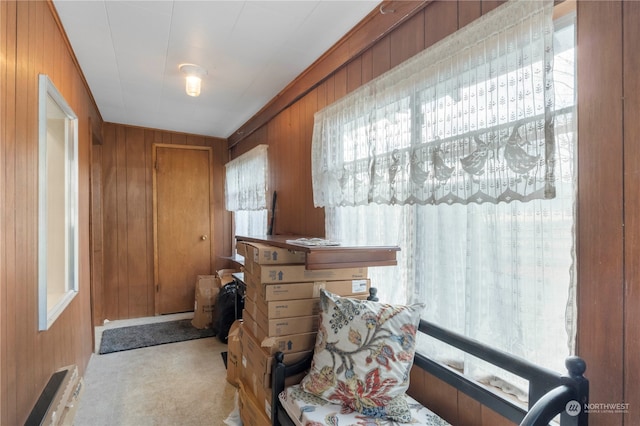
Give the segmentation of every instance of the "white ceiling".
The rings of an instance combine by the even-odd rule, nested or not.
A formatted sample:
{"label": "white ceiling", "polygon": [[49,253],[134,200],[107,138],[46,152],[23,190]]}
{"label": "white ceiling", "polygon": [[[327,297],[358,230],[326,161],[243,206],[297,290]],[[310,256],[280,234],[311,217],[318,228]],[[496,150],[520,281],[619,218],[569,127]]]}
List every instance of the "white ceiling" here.
{"label": "white ceiling", "polygon": [[[218,1],[172,1],[54,0],[54,4],[102,116],[108,122],[227,138],[257,112],[379,4],[379,0]],[[182,62],[198,64],[209,72],[203,80],[201,95],[196,98],[186,95],[184,75],[177,69]]]}

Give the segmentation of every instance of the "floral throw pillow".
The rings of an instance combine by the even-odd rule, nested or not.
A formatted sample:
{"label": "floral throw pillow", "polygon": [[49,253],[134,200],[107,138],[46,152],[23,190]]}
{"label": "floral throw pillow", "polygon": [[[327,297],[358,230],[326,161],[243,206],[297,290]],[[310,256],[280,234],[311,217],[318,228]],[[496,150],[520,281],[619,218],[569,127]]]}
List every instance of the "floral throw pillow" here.
{"label": "floral throw pillow", "polygon": [[423,304],[404,306],[346,298],[321,290],[320,299],[321,304],[320,323],[311,369],[302,381],[301,386],[305,391],[342,406],[345,412],[352,410],[371,417],[385,418],[399,422],[411,422],[411,415],[404,395],[409,385],[409,375],[415,351],[415,339]]}

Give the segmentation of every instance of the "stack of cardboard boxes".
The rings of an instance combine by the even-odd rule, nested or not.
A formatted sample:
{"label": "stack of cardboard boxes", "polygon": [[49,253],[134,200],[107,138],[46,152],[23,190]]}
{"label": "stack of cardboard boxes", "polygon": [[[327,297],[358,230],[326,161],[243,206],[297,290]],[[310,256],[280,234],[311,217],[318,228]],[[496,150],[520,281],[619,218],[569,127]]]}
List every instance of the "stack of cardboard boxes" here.
{"label": "stack of cardboard boxes", "polygon": [[[319,301],[320,289],[325,289],[339,295],[366,299],[370,285],[366,268],[356,268],[309,270],[305,268],[305,251],[295,251],[256,242],[238,242],[237,250],[245,259],[244,279],[246,288],[242,330],[240,334],[241,357],[240,374],[240,414],[244,424],[248,426],[271,425],[271,370],[274,352],[280,351],[284,353],[285,364],[307,357],[314,348],[319,321]],[[301,376],[290,379],[291,383],[301,381]]]}

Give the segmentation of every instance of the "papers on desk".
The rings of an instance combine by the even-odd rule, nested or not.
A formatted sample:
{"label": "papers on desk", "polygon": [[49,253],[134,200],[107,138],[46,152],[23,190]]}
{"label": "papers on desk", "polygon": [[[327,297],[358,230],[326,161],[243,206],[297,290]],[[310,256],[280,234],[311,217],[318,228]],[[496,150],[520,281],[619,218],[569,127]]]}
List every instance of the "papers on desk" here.
{"label": "papers on desk", "polygon": [[339,242],[318,238],[300,238],[294,239],[286,240],[286,243],[307,246],[339,246],[340,244]]}

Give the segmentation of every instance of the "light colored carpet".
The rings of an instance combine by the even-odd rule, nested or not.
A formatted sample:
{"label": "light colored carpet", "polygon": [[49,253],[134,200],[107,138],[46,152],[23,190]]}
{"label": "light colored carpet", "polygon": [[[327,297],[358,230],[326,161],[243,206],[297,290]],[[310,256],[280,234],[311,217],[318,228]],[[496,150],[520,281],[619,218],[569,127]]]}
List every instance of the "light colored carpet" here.
{"label": "light colored carpet", "polygon": [[[213,337],[101,355],[93,353],[84,377],[85,387],[75,418],[74,426],[171,426],[175,425],[194,426],[206,425],[223,426],[223,420],[233,411],[236,389],[226,381],[226,372],[220,353],[227,350],[227,346]],[[133,325],[130,321],[121,325]],[[162,320],[176,319],[166,317]],[[111,323],[108,328],[116,326]]]}

